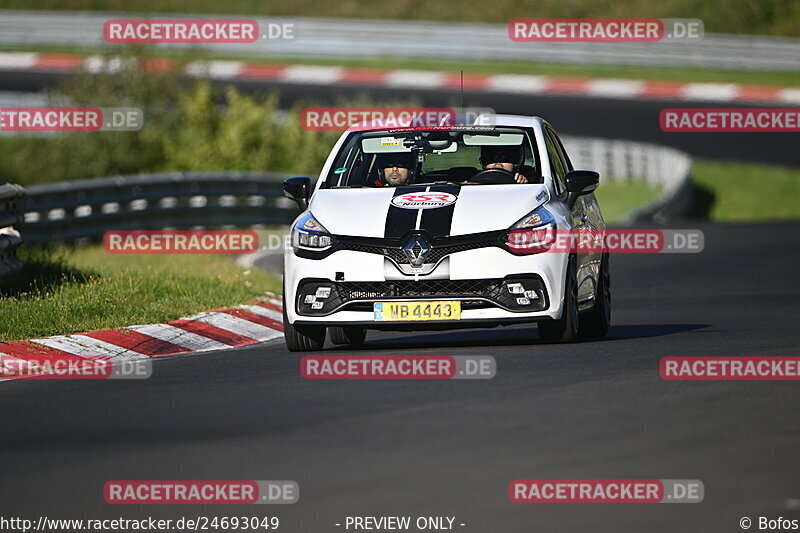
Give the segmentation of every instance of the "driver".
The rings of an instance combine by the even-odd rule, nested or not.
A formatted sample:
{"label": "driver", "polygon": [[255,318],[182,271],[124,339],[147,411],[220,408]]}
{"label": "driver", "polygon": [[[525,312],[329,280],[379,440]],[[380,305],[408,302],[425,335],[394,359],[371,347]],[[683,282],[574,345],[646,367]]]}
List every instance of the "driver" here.
{"label": "driver", "polygon": [[416,165],[414,154],[409,152],[404,152],[400,153],[395,153],[379,154],[376,159],[376,164],[379,174],[379,179],[374,180],[374,185],[378,187],[385,186],[390,186],[394,187],[406,185],[411,181]]}
{"label": "driver", "polygon": [[513,175],[517,183],[530,183],[529,179],[522,173],[523,169],[524,155],[521,146],[482,146],[481,150],[480,163],[484,166],[484,170],[496,169],[505,170]]}

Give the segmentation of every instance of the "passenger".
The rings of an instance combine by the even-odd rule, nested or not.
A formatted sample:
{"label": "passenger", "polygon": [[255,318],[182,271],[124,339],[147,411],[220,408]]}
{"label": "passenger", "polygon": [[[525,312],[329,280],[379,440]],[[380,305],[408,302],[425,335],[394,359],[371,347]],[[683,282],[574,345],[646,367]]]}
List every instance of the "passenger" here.
{"label": "passenger", "polygon": [[484,166],[484,170],[491,169],[501,169],[513,174],[517,183],[530,183],[529,178],[521,172],[528,172],[533,168],[524,165],[524,157],[522,147],[496,146],[483,146],[481,150],[480,163]]}

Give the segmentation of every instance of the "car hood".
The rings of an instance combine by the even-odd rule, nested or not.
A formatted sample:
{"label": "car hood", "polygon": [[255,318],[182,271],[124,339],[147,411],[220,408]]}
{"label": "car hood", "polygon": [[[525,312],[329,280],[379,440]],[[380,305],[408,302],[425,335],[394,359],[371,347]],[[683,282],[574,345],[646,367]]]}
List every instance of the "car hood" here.
{"label": "car hood", "polygon": [[312,214],[333,235],[385,238],[398,238],[415,229],[423,230],[433,237],[443,237],[506,229],[547,200],[548,194],[543,184],[509,184],[505,185],[453,185],[339,189],[320,189],[314,194],[309,207]]}

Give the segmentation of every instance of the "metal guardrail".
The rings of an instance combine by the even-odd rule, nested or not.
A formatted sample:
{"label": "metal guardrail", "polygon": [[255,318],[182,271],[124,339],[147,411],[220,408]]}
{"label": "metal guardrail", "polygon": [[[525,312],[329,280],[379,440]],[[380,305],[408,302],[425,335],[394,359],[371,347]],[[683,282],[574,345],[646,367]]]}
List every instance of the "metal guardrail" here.
{"label": "metal guardrail", "polygon": [[18,185],[8,183],[0,185],[0,276],[9,274],[19,271],[24,264],[16,257],[16,248],[25,241],[15,227],[22,221],[23,217],[16,204],[26,193],[25,189]]}
{"label": "metal guardrail", "polygon": [[[296,205],[283,195],[281,180],[290,175],[268,172],[175,172],[170,173],[91,179],[30,186],[20,206],[24,213],[23,232],[27,241],[34,243],[100,239],[107,230],[189,229],[252,227],[288,224],[296,215]],[[564,142],[576,168],[598,169],[604,181],[643,181],[664,190],[657,201],[634,212],[628,218],[628,223],[649,220],[665,222],[686,213],[691,199],[691,160],[686,154],[670,148],[642,143],[598,139],[563,137]]]}
{"label": "metal guardrail", "polygon": [[24,214],[23,232],[27,241],[32,243],[63,242],[100,239],[107,230],[199,229],[214,228],[256,227],[289,223],[296,215],[296,205],[283,195],[282,180],[289,175],[267,172],[175,172],[171,173],[112,177],[53,183],[28,187],[28,195],[21,204]]}
{"label": "metal guardrail", "polygon": [[661,188],[661,194],[654,201],[627,214],[622,223],[631,224],[649,221],[663,223],[686,216],[691,206],[693,189],[691,183],[692,161],[689,155],[673,148],[647,143],[628,141],[563,136],[562,140],[575,168],[584,168],[598,171],[601,176],[601,186],[604,181],[625,182],[623,181],[643,182],[651,186]]}
{"label": "metal guardrail", "polygon": [[[293,24],[293,39],[260,39],[256,42],[243,44],[178,44],[156,45],[162,47],[190,47],[228,54],[267,56],[385,57],[533,61],[566,64],[607,64],[710,68],[744,70],[796,70],[800,68],[800,39],[785,37],[709,34],[699,41],[669,41],[654,43],[527,43],[510,41],[505,24],[442,22],[399,20],[240,16],[229,15],[225,17],[255,19],[263,29],[268,24]],[[153,15],[135,13],[32,11],[0,10],[0,45],[20,47],[45,45],[95,47],[107,47],[103,39],[103,24],[107,19],[126,18],[149,18]],[[168,14],[161,17],[214,18],[210,15]],[[529,16],[536,17],[532,7]]]}

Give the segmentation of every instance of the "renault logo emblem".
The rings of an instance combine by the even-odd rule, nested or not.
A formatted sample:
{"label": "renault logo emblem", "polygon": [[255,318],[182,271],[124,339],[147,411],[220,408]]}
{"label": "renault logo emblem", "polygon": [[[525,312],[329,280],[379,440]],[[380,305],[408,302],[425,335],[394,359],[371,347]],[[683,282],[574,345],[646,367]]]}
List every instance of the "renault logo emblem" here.
{"label": "renault logo emblem", "polygon": [[405,255],[412,267],[420,268],[424,264],[425,258],[430,251],[430,247],[422,237],[418,236],[413,236],[406,244],[403,248]]}

